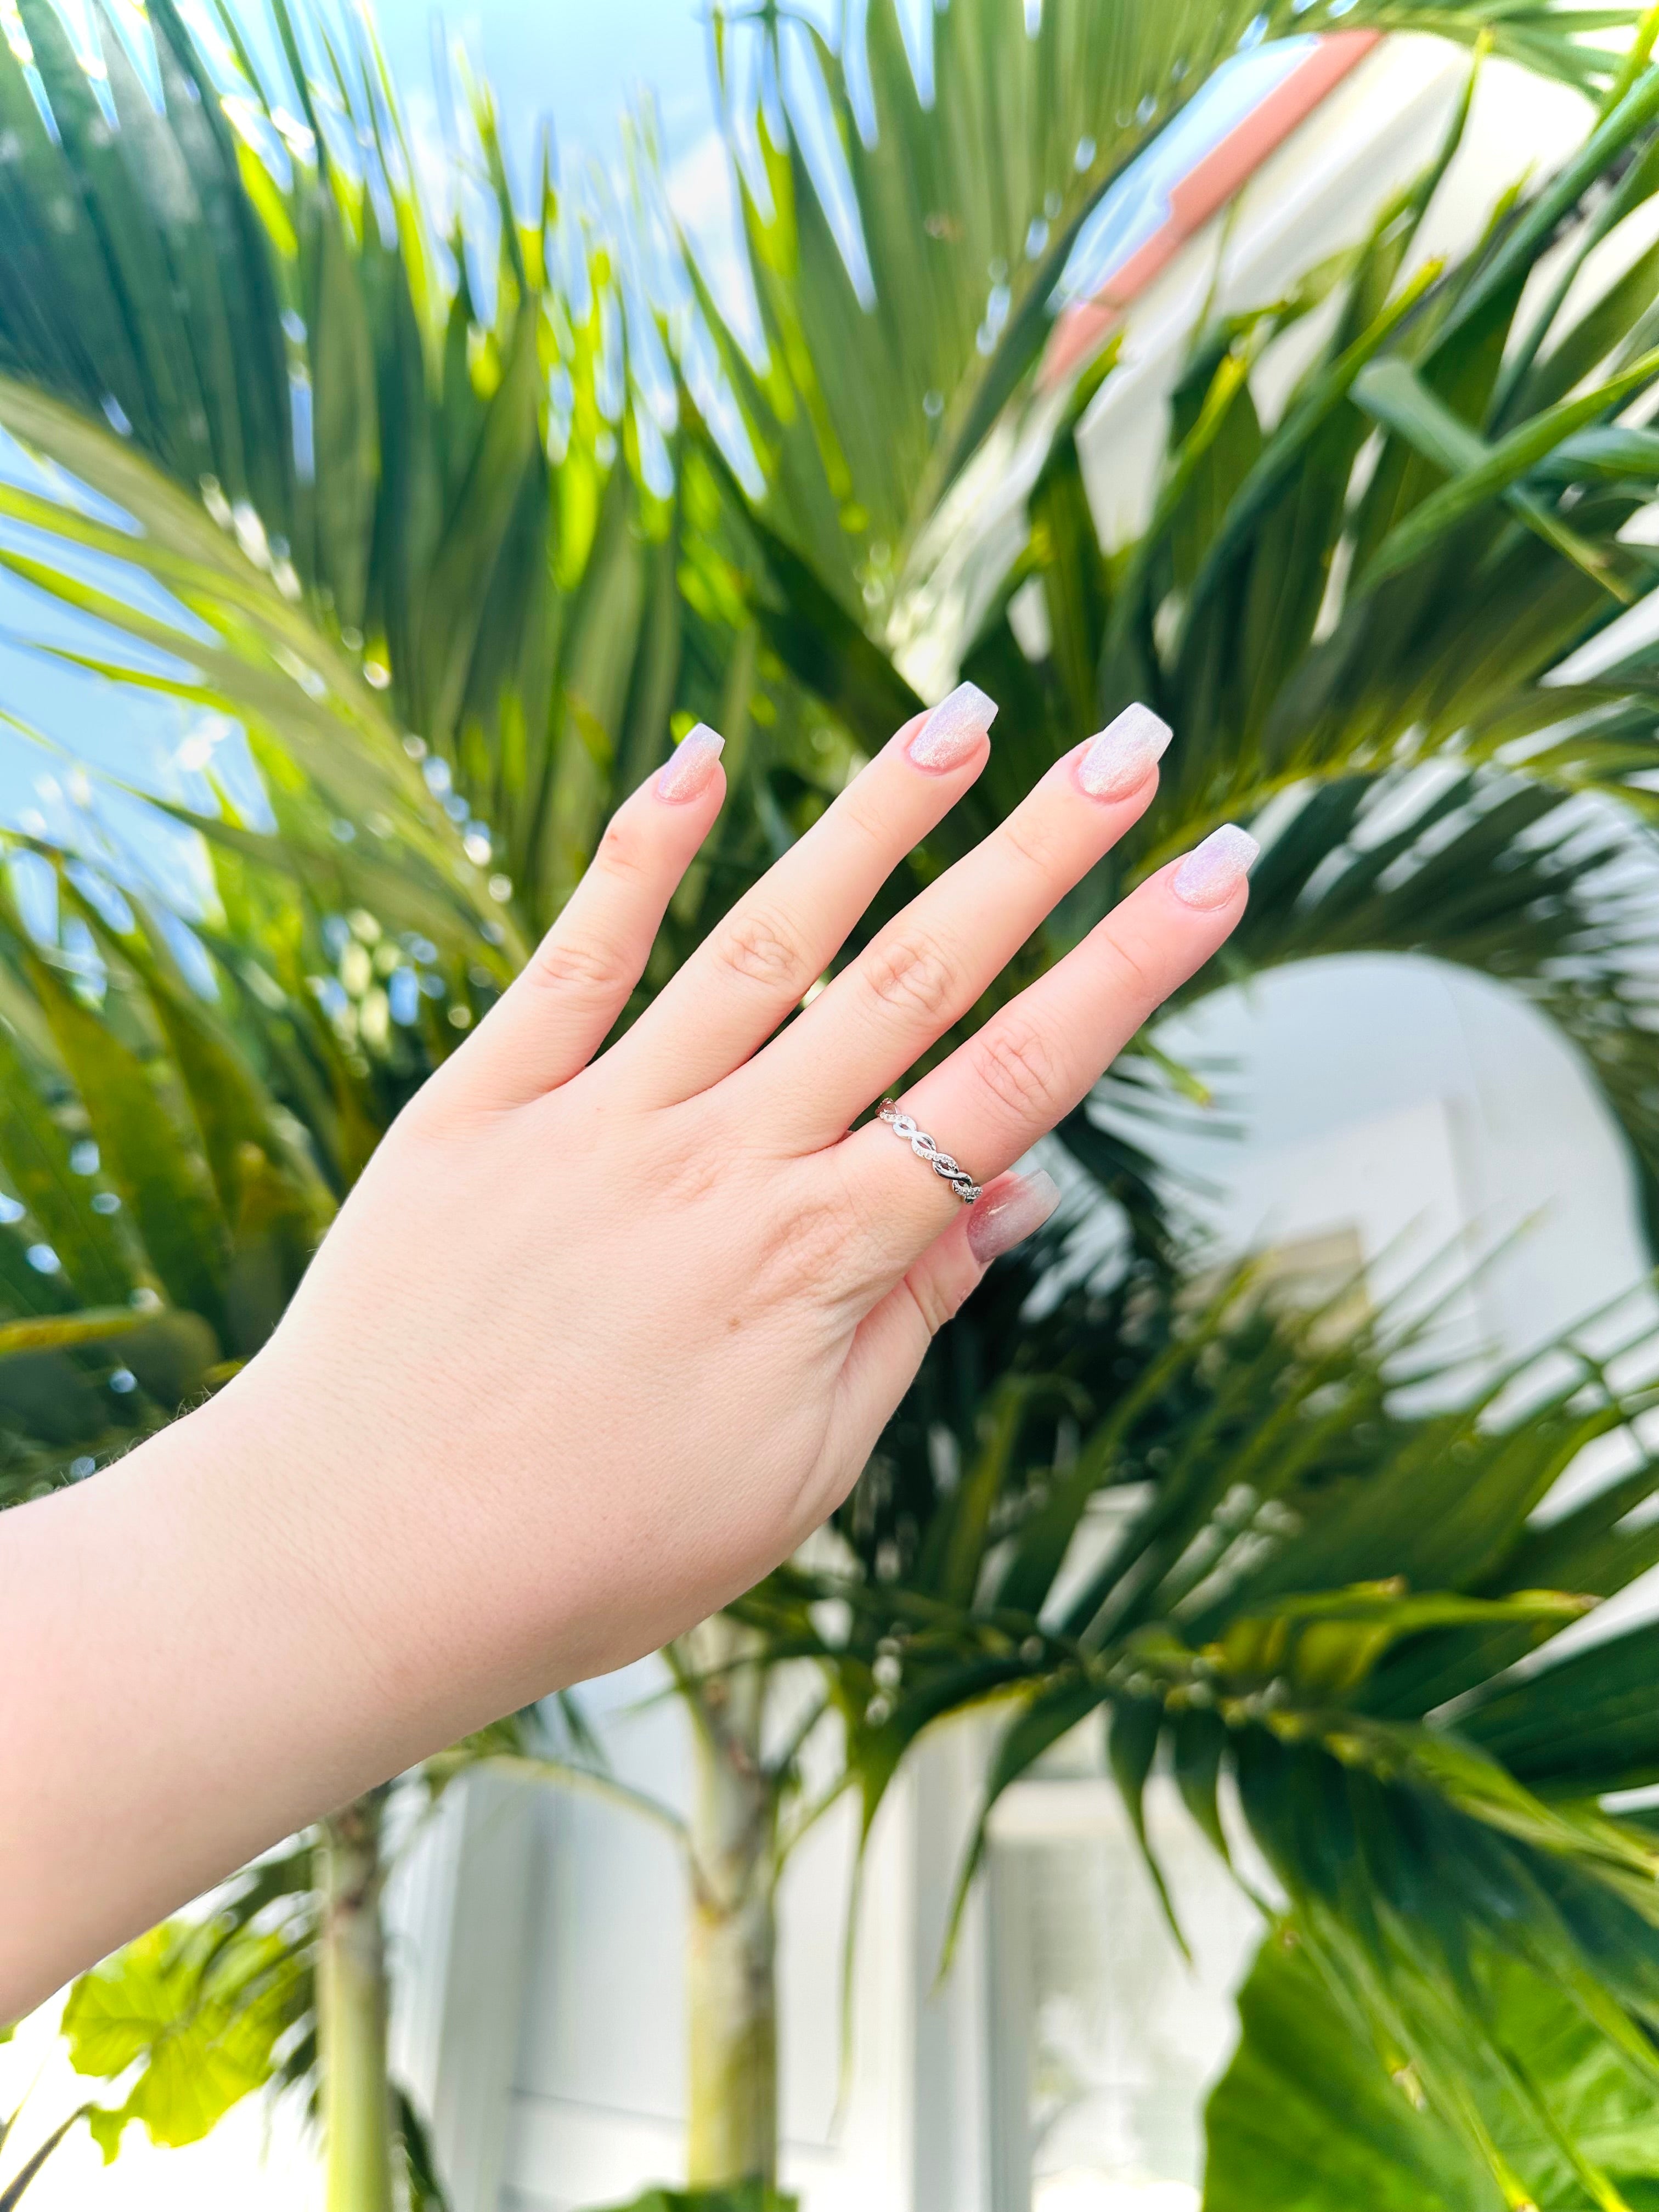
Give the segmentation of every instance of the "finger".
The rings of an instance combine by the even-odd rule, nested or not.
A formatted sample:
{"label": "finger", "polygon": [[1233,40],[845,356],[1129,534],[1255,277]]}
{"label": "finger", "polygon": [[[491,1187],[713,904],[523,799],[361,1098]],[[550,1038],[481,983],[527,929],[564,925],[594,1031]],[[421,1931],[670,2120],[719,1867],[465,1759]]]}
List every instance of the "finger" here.
{"label": "finger", "polygon": [[[902,1101],[902,1111],[982,1182],[1001,1173],[1078,1104],[1157,1007],[1218,950],[1245,911],[1249,867],[1259,848],[1246,833],[1230,824],[1139,887],[1077,947],[928,1074]],[[848,1180],[849,1200],[902,1267],[944,1228],[961,1200],[881,1122],[872,1122],[823,1157]]]}
{"label": "finger", "polygon": [[1028,1175],[1006,1174],[989,1185],[972,1209],[962,1210],[860,1325],[844,1365],[834,1419],[845,1435],[832,1438],[832,1448],[846,1443],[841,1463],[860,1467],[915,1376],[933,1336],[957,1313],[996,1258],[1030,1236],[1049,1218],[1060,1201],[1059,1187],[1047,1173],[1038,1170]]}
{"label": "finger", "polygon": [[641,976],[670,899],[717,816],[726,787],[720,759],[725,739],[701,723],[683,738],[667,763],[625,801],[611,821],[586,872],[528,963],[449,1066],[500,1104],[524,1103],[570,1079],[596,1054]]}
{"label": "finger", "polygon": [[927,716],[908,724],[701,945],[618,1048],[618,1056],[659,1102],[686,1098],[731,1073],[770,1035],[818,978],[892,870],[969,787],[984,764],[996,704],[974,685],[963,684]]}
{"label": "finger", "polygon": [[890,922],[746,1074],[756,1112],[811,1149],[833,1141],[866,1107],[972,1006],[1060,899],[1140,817],[1156,791],[1156,763],[1171,735],[1165,723],[1139,705],[1054,766],[1007,820]]}

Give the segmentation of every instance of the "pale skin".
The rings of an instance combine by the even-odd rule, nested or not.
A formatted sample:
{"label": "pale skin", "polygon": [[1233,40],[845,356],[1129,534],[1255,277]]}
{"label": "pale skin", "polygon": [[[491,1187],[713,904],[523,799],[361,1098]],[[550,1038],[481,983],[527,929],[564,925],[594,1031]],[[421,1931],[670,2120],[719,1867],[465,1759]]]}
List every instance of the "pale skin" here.
{"label": "pale skin", "polygon": [[398,1121],[342,1212],[271,1342],[222,1393],[92,1481],[0,1516],[0,1606],[8,1650],[0,1746],[9,1816],[0,1826],[0,2020],[16,2017],[82,1968],[281,1838],[504,1711],[635,1658],[714,1611],[792,1552],[844,1498],[937,1331],[974,1290],[992,1255],[1037,1224],[1053,1202],[1045,1182],[1006,1172],[1080,1098],[1156,1007],[1218,948],[1243,912],[1250,841],[1230,830],[1142,884],[1079,947],[902,1097],[902,1109],[988,1187],[971,1209],[879,1121],[853,1126],[975,1002],[1047,913],[1146,810],[1165,731],[1142,711],[1057,763],[1002,827],[922,894],[786,1026],[891,870],[973,782],[988,757],[990,703],[968,688],[896,735],[608,1052],[601,1048],[640,975],[669,899],[722,804],[718,738],[700,732],[619,811],[587,875],[523,975]]}

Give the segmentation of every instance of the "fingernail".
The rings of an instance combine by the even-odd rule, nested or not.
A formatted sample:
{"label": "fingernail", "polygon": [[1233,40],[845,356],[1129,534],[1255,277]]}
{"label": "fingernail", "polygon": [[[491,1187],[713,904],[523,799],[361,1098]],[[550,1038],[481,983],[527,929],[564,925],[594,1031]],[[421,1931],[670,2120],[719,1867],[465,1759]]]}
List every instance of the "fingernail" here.
{"label": "fingernail", "polygon": [[708,785],[724,747],[725,738],[704,723],[698,723],[680,740],[670,759],[658,774],[655,788],[659,799],[682,803],[696,796]]}
{"label": "fingernail", "polygon": [[989,1186],[973,1206],[968,1221],[967,1237],[973,1255],[985,1265],[1024,1240],[1048,1220],[1060,1201],[1060,1189],[1051,1176],[1039,1170],[1027,1176],[1006,1174]]}
{"label": "fingernail", "polygon": [[1139,789],[1171,740],[1171,728],[1141,702],[1129,705],[1091,741],[1077,760],[1076,778],[1083,790],[1095,799],[1111,800],[1125,798]]}
{"label": "fingernail", "polygon": [[1217,908],[1229,900],[1246,877],[1261,848],[1256,840],[1235,825],[1226,823],[1214,831],[1182,860],[1170,885],[1177,896],[1192,907],[1206,909]]}
{"label": "fingernail", "polygon": [[958,765],[973,753],[999,713],[997,703],[975,684],[963,682],[933,708],[905,749],[913,763],[925,769],[940,773]]}

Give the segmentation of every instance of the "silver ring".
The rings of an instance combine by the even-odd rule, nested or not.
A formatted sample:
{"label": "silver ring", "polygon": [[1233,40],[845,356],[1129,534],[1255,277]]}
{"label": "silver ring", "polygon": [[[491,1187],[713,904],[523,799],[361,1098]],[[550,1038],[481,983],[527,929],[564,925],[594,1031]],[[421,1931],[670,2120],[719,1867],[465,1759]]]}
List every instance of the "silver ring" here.
{"label": "silver ring", "polygon": [[954,1158],[941,1150],[933,1137],[921,1130],[913,1118],[901,1111],[893,1098],[883,1099],[878,1110],[878,1119],[890,1127],[896,1136],[908,1143],[913,1153],[950,1185],[963,1203],[972,1206],[981,1196],[981,1188]]}

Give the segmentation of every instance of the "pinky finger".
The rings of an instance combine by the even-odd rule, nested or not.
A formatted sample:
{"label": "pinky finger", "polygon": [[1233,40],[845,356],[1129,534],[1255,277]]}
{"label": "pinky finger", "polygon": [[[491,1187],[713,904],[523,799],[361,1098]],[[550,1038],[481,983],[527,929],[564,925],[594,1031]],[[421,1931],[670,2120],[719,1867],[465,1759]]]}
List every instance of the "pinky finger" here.
{"label": "pinky finger", "polygon": [[842,1376],[837,1462],[860,1468],[916,1373],[930,1341],[978,1285],[992,1261],[1033,1234],[1052,1216],[1060,1199],[1058,1186],[1046,1171],[1006,1174],[987,1187],[978,1201],[933,1243],[892,1290],[870,1312],[857,1330]]}
{"label": "pinky finger", "polygon": [[669,901],[714,822],[725,788],[719,757],[725,740],[701,723],[685,735],[666,764],[625,801],[610,824],[590,866],[525,969],[448,1066],[482,1102],[495,1107],[522,1104],[569,1079],[592,1059],[622,1012],[645,968]]}

